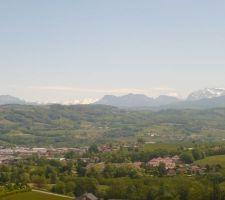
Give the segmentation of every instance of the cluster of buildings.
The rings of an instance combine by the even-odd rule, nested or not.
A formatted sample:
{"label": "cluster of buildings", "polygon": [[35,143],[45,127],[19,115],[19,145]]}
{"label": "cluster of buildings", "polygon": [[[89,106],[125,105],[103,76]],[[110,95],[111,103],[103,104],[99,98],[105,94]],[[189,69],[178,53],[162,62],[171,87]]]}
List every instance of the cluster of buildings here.
{"label": "cluster of buildings", "polygon": [[[45,157],[47,159],[54,159],[65,160],[65,156],[67,152],[74,152],[80,157],[79,159],[88,165],[92,163],[92,164],[97,163],[102,164],[104,169],[104,162],[103,164],[98,156],[86,157],[81,157],[88,151],[89,147],[75,148],[32,148],[22,147],[6,148],[0,147],[0,164],[11,164],[20,160],[25,159],[31,156],[36,155],[41,157]],[[179,156],[176,155],[172,157],[158,157],[152,159],[146,163],[138,162],[130,163],[133,167],[137,168],[141,168],[143,164],[153,168],[156,168],[160,166],[160,164],[164,164],[166,170],[168,175],[172,176],[178,174],[205,174],[206,169],[193,164],[191,165],[182,163]],[[129,146],[118,146],[102,145],[98,147],[99,152],[103,153],[112,151],[117,150],[121,148],[129,148]]]}
{"label": "cluster of buildings", "polygon": [[15,162],[19,160],[25,159],[31,156],[35,155],[47,158],[48,159],[56,159],[56,158],[60,160],[64,159],[66,153],[70,151],[76,152],[79,155],[81,155],[87,152],[88,148],[32,148],[22,147],[6,148],[0,147],[0,164],[10,164]]}
{"label": "cluster of buildings", "polygon": [[168,170],[169,169],[174,169],[176,166],[176,162],[177,164],[180,159],[179,156],[172,156],[174,157],[170,157],[162,158],[161,157],[155,158],[153,159],[148,162],[148,165],[153,167],[157,167],[162,163],[164,164],[166,169]]}
{"label": "cluster of buildings", "polygon": [[179,156],[175,155],[177,156],[170,157],[166,157],[164,158],[160,157],[151,159],[147,164],[149,166],[154,168],[155,167],[159,167],[161,163],[163,163],[167,171],[167,175],[173,176],[177,174],[190,174],[188,175],[195,174],[204,174],[206,170],[206,168],[198,166],[194,164],[185,164],[181,162]]}
{"label": "cluster of buildings", "polygon": [[98,151],[102,153],[113,152],[111,151],[116,151],[122,148],[127,149],[133,149],[138,147],[138,145],[136,144],[116,144],[118,145],[114,144],[114,145],[103,144],[103,145],[98,146]]}

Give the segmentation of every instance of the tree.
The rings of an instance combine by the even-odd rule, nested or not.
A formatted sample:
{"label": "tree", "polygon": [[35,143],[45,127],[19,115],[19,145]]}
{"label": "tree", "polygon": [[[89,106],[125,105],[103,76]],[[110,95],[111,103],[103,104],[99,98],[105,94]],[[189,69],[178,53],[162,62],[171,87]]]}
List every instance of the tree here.
{"label": "tree", "polygon": [[185,153],[187,152],[183,153],[180,155],[181,160],[185,163],[189,164],[193,163],[193,158],[191,154],[189,153]]}
{"label": "tree", "polygon": [[74,159],[78,156],[77,155],[74,151],[69,151],[65,154],[65,158],[68,159]]}
{"label": "tree", "polygon": [[69,193],[73,193],[75,188],[75,183],[72,181],[68,181],[70,182],[66,182],[65,185],[65,190],[67,194]]}
{"label": "tree", "polygon": [[99,153],[98,148],[96,144],[92,144],[89,148],[89,152],[92,153],[98,153],[98,151]]}
{"label": "tree", "polygon": [[114,165],[110,164],[106,164],[103,172],[104,177],[108,178],[112,178],[116,176],[116,167]]}
{"label": "tree", "polygon": [[50,175],[50,180],[51,184],[54,184],[55,183],[57,179],[57,175],[56,171],[53,171]]}
{"label": "tree", "polygon": [[53,191],[60,194],[65,194],[66,188],[65,189],[65,184],[63,182],[59,181],[59,183],[58,181],[54,187],[53,186]]}
{"label": "tree", "polygon": [[86,172],[86,163],[85,163],[80,160],[78,160],[76,167],[77,172],[79,176],[85,176]]}
{"label": "tree", "polygon": [[46,180],[44,176],[33,176],[32,179],[33,184],[34,183],[37,188],[43,188],[45,186],[46,182]]}
{"label": "tree", "polygon": [[138,144],[144,144],[145,143],[145,139],[141,137],[140,136],[137,140]]}
{"label": "tree", "polygon": [[92,178],[83,177],[81,178],[77,178],[75,181],[75,188],[74,190],[75,196],[79,196],[86,192],[94,193],[95,194],[97,190],[97,187],[98,183],[96,179]]}
{"label": "tree", "polygon": [[158,172],[159,176],[163,176],[166,175],[167,171],[166,172],[165,164],[161,162],[158,167],[157,170],[158,168]]}
{"label": "tree", "polygon": [[193,149],[192,151],[192,155],[194,159],[194,160],[198,160],[203,158],[203,155],[201,151],[197,149]]}

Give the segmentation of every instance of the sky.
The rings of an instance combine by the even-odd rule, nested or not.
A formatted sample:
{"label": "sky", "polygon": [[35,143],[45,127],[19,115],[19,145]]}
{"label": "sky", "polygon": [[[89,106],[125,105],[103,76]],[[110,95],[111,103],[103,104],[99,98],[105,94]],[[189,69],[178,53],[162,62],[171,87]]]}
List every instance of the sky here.
{"label": "sky", "polygon": [[177,96],[183,98],[192,91],[208,87],[225,87],[225,0],[219,0],[97,0],[0,0],[0,94],[9,94],[29,101],[48,102],[92,101],[100,98],[106,94],[121,95],[129,93],[140,93],[155,97],[162,94]]}

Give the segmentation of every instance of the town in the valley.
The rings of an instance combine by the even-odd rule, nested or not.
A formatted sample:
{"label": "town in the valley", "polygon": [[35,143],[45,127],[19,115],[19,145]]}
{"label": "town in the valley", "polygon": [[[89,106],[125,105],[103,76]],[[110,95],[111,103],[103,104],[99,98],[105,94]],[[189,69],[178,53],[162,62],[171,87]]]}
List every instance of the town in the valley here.
{"label": "town in the valley", "polygon": [[[109,163],[103,159],[105,155],[115,154],[119,154],[122,148],[125,151],[130,151],[130,149],[136,149],[140,146],[137,144],[130,145],[125,144],[121,145],[114,145],[102,144],[94,147],[90,146],[71,148],[60,148],[48,147],[50,148],[42,147],[36,147],[32,148],[28,147],[0,147],[0,165],[6,165],[16,163],[19,161],[23,161],[33,156],[35,156],[49,160],[56,160],[62,163],[73,160],[75,162],[82,162],[86,169],[86,173],[94,169],[98,169],[99,174],[103,172]],[[110,162],[110,165],[121,170],[121,167],[125,167],[136,170],[141,173],[145,170],[152,176],[157,176],[160,174],[155,172],[155,170],[161,171],[163,173],[160,175],[171,176],[175,176],[179,174],[184,174],[188,176],[199,175],[203,175],[207,169],[204,165],[204,167],[197,165],[193,163],[188,163],[183,160],[180,156],[175,154],[176,155],[149,156],[153,158],[147,160],[146,162],[137,159],[133,161],[117,161],[115,160]],[[185,150],[188,151],[193,151],[193,147]],[[145,145],[151,145],[150,143]]]}

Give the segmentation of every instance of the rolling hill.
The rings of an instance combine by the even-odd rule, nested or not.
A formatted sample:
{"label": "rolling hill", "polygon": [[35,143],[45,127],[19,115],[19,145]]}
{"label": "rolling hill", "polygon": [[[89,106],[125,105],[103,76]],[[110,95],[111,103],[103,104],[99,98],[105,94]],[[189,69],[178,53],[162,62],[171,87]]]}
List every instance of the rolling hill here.
{"label": "rolling hill", "polygon": [[[5,105],[0,107],[0,145],[13,144],[27,146],[48,146],[50,145],[59,147],[66,146],[78,146],[87,145],[96,142],[96,143],[118,141],[118,142],[127,141],[136,141],[138,137],[144,137],[148,141],[165,141],[169,142],[182,141],[192,141],[193,139],[210,140],[220,140],[225,138],[225,108],[205,110],[163,110],[157,111],[120,109],[112,106],[96,105],[77,105],[73,106],[51,105],[46,106],[18,105]],[[150,136],[154,133],[154,137]]]}

